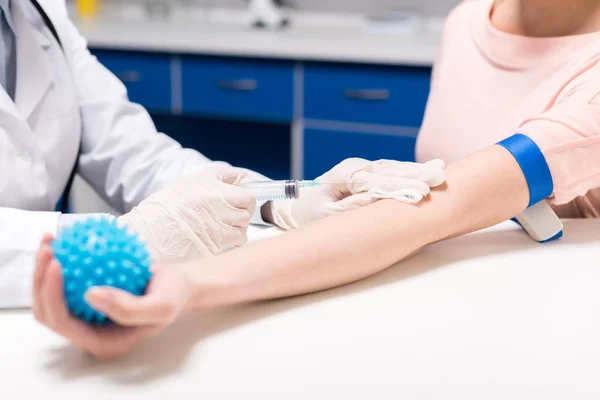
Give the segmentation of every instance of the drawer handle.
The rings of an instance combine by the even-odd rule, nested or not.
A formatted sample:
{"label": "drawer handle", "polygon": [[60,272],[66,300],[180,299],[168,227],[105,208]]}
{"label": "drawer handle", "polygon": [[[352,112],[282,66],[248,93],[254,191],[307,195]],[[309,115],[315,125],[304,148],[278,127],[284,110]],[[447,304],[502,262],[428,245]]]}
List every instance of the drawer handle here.
{"label": "drawer handle", "polygon": [[139,81],[140,79],[140,75],[138,71],[126,71],[119,74],[118,73],[118,77],[124,82],[129,83],[134,83]]}
{"label": "drawer handle", "polygon": [[345,96],[352,99],[366,100],[373,101],[377,101],[388,100],[390,97],[390,91],[386,89],[365,89],[361,90],[353,89],[346,89],[344,92]]}
{"label": "drawer handle", "polygon": [[242,79],[240,80],[219,80],[218,83],[219,88],[223,89],[239,91],[251,91],[255,90],[258,86],[258,82],[253,79]]}

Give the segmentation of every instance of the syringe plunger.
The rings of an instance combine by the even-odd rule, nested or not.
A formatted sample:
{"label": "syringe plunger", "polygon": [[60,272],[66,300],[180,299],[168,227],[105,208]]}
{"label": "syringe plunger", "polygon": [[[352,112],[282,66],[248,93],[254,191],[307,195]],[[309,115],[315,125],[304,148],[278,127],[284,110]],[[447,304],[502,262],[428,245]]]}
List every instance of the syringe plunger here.
{"label": "syringe plunger", "polygon": [[257,201],[270,201],[274,200],[297,199],[300,193],[300,181],[296,180],[279,180],[277,181],[268,181],[250,182],[240,185],[244,188],[252,192]]}

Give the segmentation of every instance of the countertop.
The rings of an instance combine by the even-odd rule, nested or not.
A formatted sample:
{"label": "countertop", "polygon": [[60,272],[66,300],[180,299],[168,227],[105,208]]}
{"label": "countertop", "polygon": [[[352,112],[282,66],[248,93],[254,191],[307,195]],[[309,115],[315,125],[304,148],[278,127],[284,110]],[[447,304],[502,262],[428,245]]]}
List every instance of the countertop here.
{"label": "countertop", "polygon": [[408,24],[392,31],[369,22],[361,16],[343,15],[323,15],[298,13],[291,15],[292,21],[290,27],[277,31],[267,31],[250,28],[245,20],[246,16],[242,11],[214,10],[207,12],[178,10],[166,18],[146,18],[139,12],[108,10],[93,18],[85,20],[74,17],[74,22],[88,42],[90,47],[116,49],[249,57],[346,62],[420,66],[432,66],[438,51],[443,19],[421,18],[413,25]]}
{"label": "countertop", "polygon": [[[509,222],[472,234],[428,246],[413,257],[368,279],[329,291],[287,299],[199,313],[183,319],[165,333],[144,344],[119,361],[110,363],[95,362],[37,323],[28,311],[0,311],[0,373],[3,393],[9,398],[29,398],[155,400],[171,397],[177,399],[293,399],[364,399],[527,400],[600,399],[600,290],[600,220],[566,220],[562,239],[542,245],[534,241],[514,223]],[[250,240],[259,240],[279,233],[270,229],[250,229]]]}

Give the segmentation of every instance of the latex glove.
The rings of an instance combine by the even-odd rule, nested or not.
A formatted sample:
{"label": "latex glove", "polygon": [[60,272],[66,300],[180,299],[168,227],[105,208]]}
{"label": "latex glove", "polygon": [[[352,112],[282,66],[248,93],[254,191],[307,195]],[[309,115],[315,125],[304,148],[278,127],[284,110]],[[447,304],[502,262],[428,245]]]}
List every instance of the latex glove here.
{"label": "latex glove", "polygon": [[119,325],[110,325],[99,327],[93,326],[73,317],[69,312],[64,299],[62,271],[59,262],[54,258],[50,243],[53,237],[45,235],[36,259],[33,287],[33,313],[37,321],[97,358],[106,360],[116,358],[126,353],[139,343],[160,332],[168,326],[180,315],[187,310],[189,301],[193,288],[187,264],[181,263],[170,265],[166,268],[156,264],[152,266],[153,277],[144,296],[134,296],[127,292],[108,287],[96,287],[86,291],[86,300],[92,307],[106,315]]}
{"label": "latex glove", "polygon": [[431,187],[440,186],[445,180],[445,163],[441,160],[434,160],[424,163],[401,162],[390,160],[379,160],[373,162],[357,158],[346,159],[316,180],[325,183],[330,182],[339,184],[323,185],[301,189],[299,198],[294,200],[274,201],[271,206],[272,221],[279,226],[287,230],[296,228],[310,222],[332,214],[346,211],[367,205],[384,198],[395,198],[401,201],[410,202],[417,202],[429,193]]}
{"label": "latex glove", "polygon": [[228,167],[220,167],[180,178],[171,185],[149,196],[130,212],[118,218],[119,223],[128,225],[145,242],[154,261],[170,261],[193,258],[217,254],[228,248],[245,244],[247,240],[246,232],[255,208],[255,200],[252,193],[235,185],[247,179],[246,173],[239,169]]}

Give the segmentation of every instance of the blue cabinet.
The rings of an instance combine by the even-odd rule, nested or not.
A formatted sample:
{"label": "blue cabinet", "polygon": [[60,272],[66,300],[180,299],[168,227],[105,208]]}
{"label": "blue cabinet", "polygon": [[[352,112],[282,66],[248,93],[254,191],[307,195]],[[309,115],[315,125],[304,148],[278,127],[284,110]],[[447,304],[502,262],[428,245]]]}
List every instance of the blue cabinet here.
{"label": "blue cabinet", "polygon": [[356,157],[370,160],[385,159],[392,159],[402,161],[414,161],[416,137],[383,134],[314,129],[306,129],[304,133],[304,158],[303,162],[304,168],[303,174],[305,179],[313,179],[327,171],[340,162],[347,158]]}
{"label": "blue cabinet", "polygon": [[172,106],[171,67],[171,55],[159,53],[144,53],[117,51],[100,51],[93,51],[93,53],[102,64],[122,81],[126,86],[129,98],[132,102],[139,103],[151,111],[166,112],[171,112]]}
{"label": "blue cabinet", "polygon": [[[309,62],[300,62],[288,60],[262,59],[104,50],[93,50],[100,62],[124,82],[131,100],[141,104],[151,111],[156,122],[160,113],[160,127],[186,145],[196,148],[212,157],[240,163],[280,177],[289,172],[283,165],[303,166],[302,171],[292,170],[296,177],[315,178],[346,158],[357,157],[374,160],[383,158],[414,162],[414,150],[418,129],[421,124],[429,92],[431,68],[418,67]],[[293,121],[304,127],[303,143],[290,138],[291,125]],[[302,153],[302,160],[289,159]],[[303,145],[299,152],[289,147]],[[201,121],[213,121],[203,125]],[[174,113],[178,116],[165,116]]]}
{"label": "blue cabinet", "polygon": [[294,67],[292,62],[269,60],[234,59],[190,56],[181,58],[182,98],[182,105],[183,113],[188,114],[280,122],[288,122],[293,119],[294,77]]}
{"label": "blue cabinet", "polygon": [[422,121],[430,86],[430,69],[426,68],[371,66],[336,64],[327,64],[309,63],[304,67],[304,114],[307,119],[338,121],[411,127],[419,127]]}

